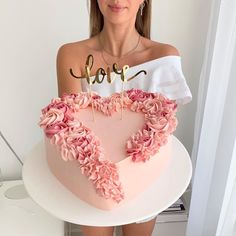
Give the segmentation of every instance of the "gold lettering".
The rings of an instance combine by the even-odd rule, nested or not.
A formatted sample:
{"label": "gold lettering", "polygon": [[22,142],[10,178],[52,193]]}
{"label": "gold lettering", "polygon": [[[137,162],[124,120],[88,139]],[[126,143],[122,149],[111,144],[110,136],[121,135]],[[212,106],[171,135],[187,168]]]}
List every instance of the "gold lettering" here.
{"label": "gold lettering", "polygon": [[[106,73],[104,69],[103,68],[99,68],[96,72],[95,81],[94,79],[93,84],[96,82],[100,84],[101,83],[102,83],[105,77]],[[99,74],[103,75],[102,76],[102,78],[103,79],[99,80]]]}
{"label": "gold lettering", "polygon": [[133,79],[139,75],[139,74],[143,72],[146,76],[147,72],[144,70],[142,70],[136,73],[136,74],[126,80],[129,81]]}
{"label": "gold lettering", "polygon": [[[73,77],[77,79],[86,79],[88,84],[94,84],[96,83],[101,84],[104,80],[104,79],[107,74],[107,81],[108,83],[112,83],[116,78],[116,75],[120,75],[120,79],[124,82],[130,81],[131,80],[138,76],[140,73],[144,73],[146,76],[147,72],[144,70],[142,70],[138,72],[134,75],[127,79],[125,75],[127,72],[129,68],[129,66],[128,65],[124,65],[120,73],[118,70],[117,65],[115,62],[113,65],[113,70],[115,74],[115,75],[112,79],[111,76],[111,71],[109,66],[108,65],[106,72],[105,69],[101,67],[97,69],[96,73],[95,78],[92,82],[91,79],[91,70],[93,66],[94,59],[92,54],[89,54],[86,60],[85,69],[85,77],[75,75],[72,70],[71,67],[69,71],[72,76]],[[101,73],[102,77],[100,80],[99,76]]]}

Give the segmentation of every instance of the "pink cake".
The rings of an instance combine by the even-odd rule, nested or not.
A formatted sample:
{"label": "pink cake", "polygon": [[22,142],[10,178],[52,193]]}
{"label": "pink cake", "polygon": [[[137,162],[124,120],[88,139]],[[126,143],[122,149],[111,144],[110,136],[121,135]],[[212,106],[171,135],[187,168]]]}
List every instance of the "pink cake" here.
{"label": "pink cake", "polygon": [[80,199],[95,207],[105,210],[110,210],[132,200],[148,188],[158,178],[168,165],[171,157],[172,144],[171,142],[172,134],[176,127],[177,123],[175,115],[177,108],[175,101],[171,100],[160,94],[144,92],[143,90],[133,89],[119,93],[115,93],[108,97],[101,97],[94,92],[90,94],[86,92],[82,92],[77,94],[65,94],[60,98],[53,99],[49,105],[42,109],[39,125],[44,129],[47,161],[51,171],[60,182]]}

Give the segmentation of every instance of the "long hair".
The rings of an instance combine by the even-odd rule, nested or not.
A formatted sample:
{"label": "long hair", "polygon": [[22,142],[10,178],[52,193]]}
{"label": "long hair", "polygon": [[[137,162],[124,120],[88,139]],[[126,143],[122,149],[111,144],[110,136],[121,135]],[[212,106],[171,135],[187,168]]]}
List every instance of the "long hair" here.
{"label": "long hair", "polygon": [[[140,8],[138,11],[136,17],[135,27],[139,34],[144,37],[150,39],[151,18],[151,0],[145,0],[145,6],[143,9],[142,16],[140,13]],[[90,27],[90,38],[96,35],[101,32],[102,28],[103,28],[104,22],[103,16],[100,10],[98,5],[97,0],[90,0],[90,5],[88,0],[88,9],[90,9],[89,16],[90,14],[90,19],[89,23]]]}

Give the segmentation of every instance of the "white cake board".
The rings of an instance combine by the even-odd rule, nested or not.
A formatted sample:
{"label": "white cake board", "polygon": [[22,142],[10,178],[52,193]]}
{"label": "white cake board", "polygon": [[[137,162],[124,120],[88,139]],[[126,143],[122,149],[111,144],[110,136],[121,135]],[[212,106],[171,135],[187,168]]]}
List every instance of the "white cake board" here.
{"label": "white cake board", "polygon": [[23,168],[23,180],[27,191],[34,201],[51,214],[60,219],[74,224],[96,226],[114,226],[128,224],[151,217],[158,214],[166,209],[176,201],[177,201],[187,188],[192,176],[192,164],[188,153],[183,145],[177,138],[173,136],[173,155],[171,158],[170,164],[157,181],[153,184],[144,192],[132,201],[118,208],[108,211],[101,210],[91,206],[77,197],[63,186],[50,171],[47,162],[45,153],[44,142],[42,141],[35,146],[27,156]]}

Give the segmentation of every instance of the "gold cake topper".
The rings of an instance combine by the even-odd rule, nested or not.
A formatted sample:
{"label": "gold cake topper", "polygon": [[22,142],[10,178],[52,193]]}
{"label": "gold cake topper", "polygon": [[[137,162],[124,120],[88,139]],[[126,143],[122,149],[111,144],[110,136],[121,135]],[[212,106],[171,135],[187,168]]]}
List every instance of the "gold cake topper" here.
{"label": "gold cake topper", "polygon": [[[128,65],[124,65],[121,70],[121,72],[118,71],[117,63],[113,63],[113,70],[115,74],[115,75],[112,79],[111,76],[111,70],[109,66],[108,66],[106,70],[105,69],[101,67],[96,70],[96,74],[94,79],[92,81],[91,76],[91,70],[93,66],[94,58],[92,54],[89,54],[87,57],[85,67],[85,77],[80,76],[76,76],[73,72],[73,71],[70,67],[70,73],[74,78],[79,79],[86,79],[89,86],[90,97],[92,98],[91,89],[91,85],[96,83],[101,84],[104,80],[106,75],[107,77],[107,82],[111,84],[116,79],[117,75],[120,75],[120,79],[122,80],[122,86],[121,103],[122,101],[121,110],[121,118],[122,120],[123,108],[123,101],[124,83],[125,83],[133,79],[139,75],[139,74],[144,73],[146,76],[147,72],[145,70],[141,70],[129,78],[127,80],[126,76],[125,76],[129,68],[129,66]],[[93,101],[92,104],[93,119],[95,122],[94,111]],[[100,80],[99,75],[103,75],[101,79]]]}
{"label": "gold cake topper", "polygon": [[[91,79],[91,70],[93,66],[94,59],[92,54],[89,54],[86,61],[85,68],[85,77],[80,76],[76,76],[73,72],[73,71],[70,67],[70,73],[74,78],[78,79],[82,79],[86,78],[88,84],[93,84],[97,83],[101,84],[104,80],[104,79],[107,74],[107,81],[108,83],[112,83],[114,81],[114,77],[112,80],[111,75],[111,71],[109,65],[105,71],[105,69],[101,67],[97,69],[95,77],[93,81]],[[130,81],[131,80],[138,76],[140,73],[144,73],[146,76],[147,72],[145,70],[141,70],[134,75],[127,79],[126,79],[125,75],[129,67],[128,65],[124,65],[120,73],[118,70],[117,65],[115,62],[113,65],[113,72],[114,70],[115,74],[120,75],[121,80],[124,82]],[[102,77],[100,80],[99,76],[101,73]]]}

